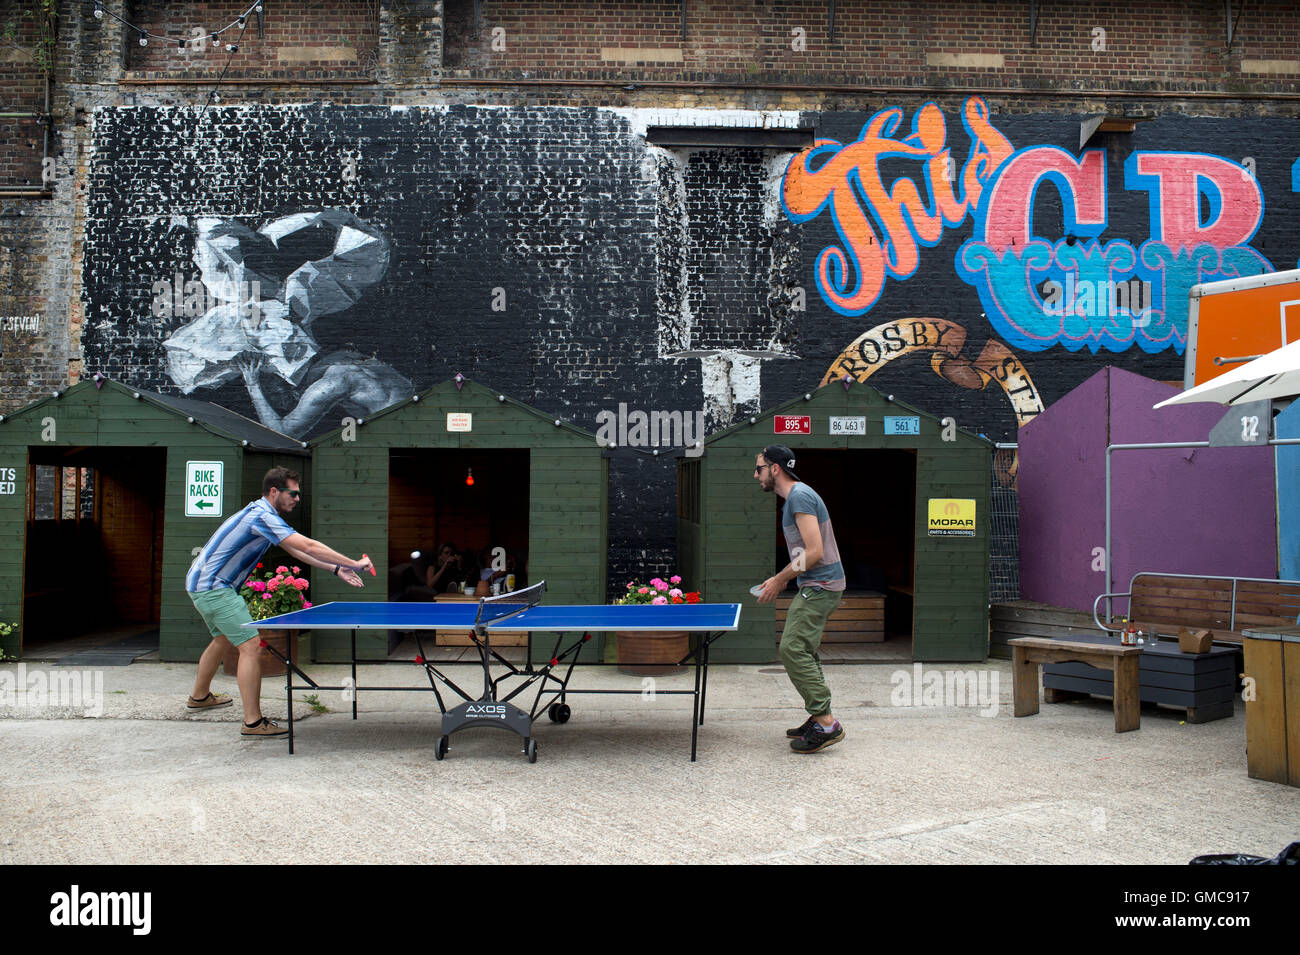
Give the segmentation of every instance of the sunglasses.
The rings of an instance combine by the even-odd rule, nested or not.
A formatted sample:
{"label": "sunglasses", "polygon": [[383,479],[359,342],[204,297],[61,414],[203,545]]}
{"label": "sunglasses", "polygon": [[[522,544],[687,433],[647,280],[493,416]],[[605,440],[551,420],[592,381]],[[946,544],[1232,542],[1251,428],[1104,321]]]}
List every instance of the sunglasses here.
{"label": "sunglasses", "polygon": [[301,496],[301,490],[292,490],[284,488],[275,488],[282,493],[287,494],[293,499],[298,500]]}
{"label": "sunglasses", "polygon": [[775,462],[769,462],[764,464],[756,465],[754,469],[754,473],[757,474],[764,468],[774,466]]}

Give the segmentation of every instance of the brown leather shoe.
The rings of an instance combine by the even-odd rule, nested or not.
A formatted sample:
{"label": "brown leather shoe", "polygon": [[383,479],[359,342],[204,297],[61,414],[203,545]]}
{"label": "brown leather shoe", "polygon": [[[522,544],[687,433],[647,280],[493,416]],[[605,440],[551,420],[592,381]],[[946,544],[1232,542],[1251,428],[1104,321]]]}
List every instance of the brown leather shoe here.
{"label": "brown leather shoe", "polygon": [[234,701],[230,695],[210,692],[206,697],[200,700],[196,700],[190,696],[187,701],[187,708],[192,709],[200,709],[220,707],[229,705]]}
{"label": "brown leather shoe", "polygon": [[264,717],[260,721],[252,726],[245,724],[241,730],[241,736],[247,738],[279,737],[288,735],[288,729]]}

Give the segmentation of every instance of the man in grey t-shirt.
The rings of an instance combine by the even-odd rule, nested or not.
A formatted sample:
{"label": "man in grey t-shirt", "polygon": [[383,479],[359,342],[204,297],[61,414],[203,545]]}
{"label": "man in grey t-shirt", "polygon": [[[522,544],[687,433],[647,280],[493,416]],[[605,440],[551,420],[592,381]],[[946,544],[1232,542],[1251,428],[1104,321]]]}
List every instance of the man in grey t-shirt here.
{"label": "man in grey t-shirt", "polygon": [[765,492],[774,492],[784,499],[781,521],[791,559],[790,565],[763,583],[758,599],[761,604],[775,599],[796,576],[799,590],[788,611],[779,650],[788,676],[803,699],[809,717],[801,726],[785,731],[793,751],[800,753],[814,753],[845,738],[844,729],[831,713],[831,695],[817,654],[826,621],[840,602],[845,586],[845,577],[829,514],[820,496],[809,486],[799,481],[793,470],[796,458],[788,447],[773,444],[756,456],[755,476]]}

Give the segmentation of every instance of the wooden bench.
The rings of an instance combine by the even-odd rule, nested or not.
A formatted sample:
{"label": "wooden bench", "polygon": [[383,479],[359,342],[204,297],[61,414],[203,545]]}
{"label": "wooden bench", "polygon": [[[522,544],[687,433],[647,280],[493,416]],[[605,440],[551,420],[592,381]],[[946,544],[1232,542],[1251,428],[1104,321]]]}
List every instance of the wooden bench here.
{"label": "wooden bench", "polygon": [[[843,594],[840,604],[827,620],[823,633],[823,644],[873,642],[884,642],[885,595],[869,591],[848,591]],[[775,616],[776,636],[778,643],[783,631],[788,609],[798,591],[788,591],[778,596],[775,601]]]}
{"label": "wooden bench", "polygon": [[1140,729],[1139,664],[1142,647],[1121,646],[1114,638],[1081,636],[1070,639],[1023,637],[1007,641],[1013,651],[1013,705],[1016,718],[1039,713],[1039,673],[1042,663],[1080,662],[1114,672],[1114,730],[1118,733]]}
{"label": "wooden bench", "polygon": [[1094,621],[1101,630],[1117,633],[1126,626],[1117,622],[1108,603],[1106,620],[1100,614],[1102,600],[1127,599],[1127,617],[1136,627],[1149,633],[1176,635],[1180,628],[1213,630],[1215,643],[1241,645],[1243,628],[1295,625],[1300,617],[1300,581],[1271,579],[1163,574],[1140,572],[1132,578],[1129,592],[1102,594],[1094,601]]}

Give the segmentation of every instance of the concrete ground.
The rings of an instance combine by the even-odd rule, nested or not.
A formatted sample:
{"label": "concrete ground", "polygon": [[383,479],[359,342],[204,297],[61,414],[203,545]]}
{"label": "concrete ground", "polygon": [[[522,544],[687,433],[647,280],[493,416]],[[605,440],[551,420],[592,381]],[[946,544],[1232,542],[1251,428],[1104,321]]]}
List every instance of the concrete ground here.
{"label": "concrete ground", "polygon": [[[0,819],[0,863],[421,862],[1185,863],[1197,854],[1235,852],[1272,856],[1300,835],[1300,789],[1247,778],[1244,703],[1233,718],[1202,725],[1184,724],[1177,712],[1144,707],[1141,731],[1115,735],[1109,703],[1097,700],[1048,705],[1036,717],[1012,718],[1010,663],[994,660],[976,666],[850,665],[827,668],[846,740],[813,757],[792,754],[782,732],[804,718],[796,695],[779,667],[714,665],[697,763],[689,762],[689,696],[572,696],[573,718],[568,724],[540,723],[538,763],[528,764],[514,735],[479,729],[456,735],[445,762],[432,757],[440,723],[431,693],[365,693],[365,683],[420,684],[416,667],[363,667],[359,722],[337,692],[320,692],[321,714],[299,699],[296,755],[289,756],[285,741],[241,741],[236,683],[220,674],[214,686],[236,696],[235,707],[193,715],[184,708],[194,666],[151,662],[91,671],[7,662],[0,666]],[[926,674],[960,672],[982,681],[990,696],[973,705],[908,705]],[[574,687],[638,688],[639,678],[590,669],[580,672]],[[284,716],[283,683],[268,677],[262,690],[267,715]],[[340,683],[345,667],[311,666],[318,683]],[[690,686],[688,676],[656,680],[655,690]],[[472,670],[458,671],[472,687]]]}

